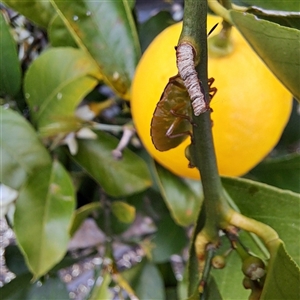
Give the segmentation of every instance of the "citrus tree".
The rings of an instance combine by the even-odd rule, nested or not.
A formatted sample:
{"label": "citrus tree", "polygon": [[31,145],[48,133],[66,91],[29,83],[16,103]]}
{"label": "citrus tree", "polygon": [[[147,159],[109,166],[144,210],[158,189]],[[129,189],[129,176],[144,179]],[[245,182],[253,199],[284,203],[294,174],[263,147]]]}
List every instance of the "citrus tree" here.
{"label": "citrus tree", "polygon": [[[300,188],[299,123],[296,100],[300,100],[299,77],[300,52],[299,2],[248,0],[242,1],[185,0],[183,22],[176,23],[167,11],[161,11],[142,23],[137,20],[138,5],[133,1],[21,1],[4,0],[0,17],[1,29],[0,93],[1,97],[1,216],[6,218],[16,237],[16,246],[8,246],[5,251],[6,265],[17,276],[1,288],[2,299],[68,299],[69,295],[59,276],[61,269],[95,255],[99,245],[88,247],[83,254],[75,256],[68,251],[68,244],[86,218],[93,219],[105,235],[103,261],[95,270],[94,284],[85,299],[229,299],[299,299],[299,277]],[[143,249],[142,261],[130,268],[120,268],[113,249],[117,242]],[[135,226],[138,216],[151,221],[152,231],[128,236],[126,232]],[[181,256],[185,269],[178,272],[172,258],[175,253]],[[119,289],[117,295],[111,292],[116,285]]]}

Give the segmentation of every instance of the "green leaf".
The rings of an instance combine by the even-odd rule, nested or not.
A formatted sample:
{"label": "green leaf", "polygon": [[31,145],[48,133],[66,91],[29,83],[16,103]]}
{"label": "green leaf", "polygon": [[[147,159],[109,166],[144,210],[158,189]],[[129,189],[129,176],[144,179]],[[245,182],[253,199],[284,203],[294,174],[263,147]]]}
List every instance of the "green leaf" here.
{"label": "green leaf", "polygon": [[155,37],[162,31],[169,26],[175,23],[170,13],[171,12],[164,11],[160,11],[145,22],[140,25],[139,28],[139,35],[142,51],[145,51],[146,49]]}
{"label": "green leaf", "polygon": [[101,206],[100,202],[93,202],[83,206],[76,210],[74,216],[71,227],[70,232],[70,236],[73,236],[75,232],[76,232],[83,222],[90,214],[96,210],[98,210],[102,207]]}
{"label": "green leaf", "polygon": [[37,24],[42,27],[47,28],[48,24],[53,16],[55,15],[55,11],[50,3],[50,1],[46,0],[41,1],[39,0],[22,1],[16,0],[3,0],[3,2],[13,9],[26,17]]}
{"label": "green leaf", "polygon": [[20,88],[21,84],[21,69],[18,57],[16,44],[10,32],[10,27],[6,22],[2,13],[0,11],[0,41],[1,39],[0,48],[0,95],[4,94],[8,94],[12,96],[16,95]]}
{"label": "green leaf", "polygon": [[1,154],[1,182],[10,187],[15,189],[19,189],[25,180],[27,176],[31,175],[39,168],[50,165],[51,159],[49,154],[40,141],[31,125],[19,114],[9,109],[5,109],[2,105],[0,108],[1,128],[0,134],[1,148],[0,146]]}
{"label": "green leaf", "polygon": [[78,140],[78,153],[74,156],[71,157],[82,167],[100,184],[107,194],[116,197],[126,196],[143,190],[151,186],[151,181],[149,172],[147,166],[144,161],[131,151],[129,149],[125,149],[122,160],[117,160],[113,157],[112,152],[118,145],[118,140],[114,137],[103,132],[97,132],[98,139],[94,140]]}
{"label": "green leaf", "polygon": [[62,259],[67,249],[67,245],[69,240],[69,231],[75,203],[73,184],[68,174],[60,163],[54,162],[52,167],[46,167],[29,176],[25,184],[20,191],[19,197],[16,204],[16,209],[14,217],[15,232],[18,244],[25,257],[27,265],[34,275],[37,278],[43,275]]}
{"label": "green leaf", "polygon": [[4,252],[5,260],[5,261],[7,268],[17,276],[18,276],[25,273],[29,273],[29,271],[27,267],[23,256],[19,248],[15,245],[10,245],[5,248],[5,254]]}
{"label": "green leaf", "polygon": [[129,4],[126,0],[120,1],[90,1],[86,0],[74,1],[66,1],[50,0],[53,6],[64,22],[79,47],[84,50],[97,62],[101,69],[106,84],[113,88],[119,95],[125,98],[129,99],[129,90],[136,65],[140,55],[140,49],[137,32]]}
{"label": "green leaf", "polygon": [[93,288],[91,296],[87,299],[94,300],[94,299],[101,300],[109,300],[113,299],[113,295],[111,291],[109,289],[109,285],[111,281],[111,275],[107,272],[106,272],[103,277],[102,283],[99,286],[95,285]]}
{"label": "green leaf", "polygon": [[296,153],[288,155],[282,157],[266,159],[256,167],[252,169],[249,175],[252,179],[275,186],[280,188],[285,189],[291,190],[295,192],[300,193],[300,153]]}
{"label": "green leaf", "polygon": [[31,109],[32,120],[38,127],[42,131],[42,135],[47,135],[53,132],[53,127],[57,132],[61,132],[60,122],[62,122],[69,118],[74,118],[74,113],[75,109],[84,96],[96,86],[97,82],[95,78],[99,75],[98,68],[83,51],[71,48],[55,48],[47,51],[34,61],[26,73],[25,82],[25,96]]}
{"label": "green leaf", "polygon": [[136,293],[138,299],[157,299],[164,300],[165,298],[164,289],[164,285],[159,271],[157,267],[152,263],[145,260],[140,263],[132,268],[122,273],[122,276],[128,281],[130,285]]}
{"label": "green leaf", "polygon": [[222,178],[222,182],[224,187],[241,211],[241,213],[251,218],[255,219],[272,227],[283,241],[289,254],[300,265],[299,240],[295,237],[299,237],[300,219],[300,195],[292,192],[272,187],[265,184],[255,182],[250,180],[234,178]]}
{"label": "green leaf", "polygon": [[299,279],[300,277],[300,270],[298,266],[293,262],[287,253],[285,249],[284,244],[280,241],[276,241],[275,245],[272,246],[271,257],[268,266],[267,276],[264,284],[264,288],[260,299],[264,300],[273,299],[284,299],[295,300],[299,299],[300,291]]}
{"label": "green leaf", "polygon": [[51,21],[48,27],[48,34],[49,40],[50,42],[53,47],[69,47],[78,48],[76,42],[66,27],[65,24],[59,15],[56,15]]}
{"label": "green leaf", "polygon": [[190,225],[195,222],[203,199],[202,187],[199,181],[188,180],[177,177],[167,170],[160,166],[156,165],[157,174],[156,178],[162,195],[176,223],[182,226],[186,226]]}
{"label": "green leaf", "polygon": [[300,53],[299,49],[300,31],[296,29],[281,26],[275,23],[259,19],[254,16],[255,15],[231,11],[231,16],[234,23],[238,29],[261,58],[270,69],[278,78],[291,92],[300,102],[299,68],[300,70]]}
{"label": "green leaf", "polygon": [[255,6],[266,9],[282,11],[290,11],[299,12],[299,1],[297,0],[282,1],[266,0],[243,0],[243,3],[246,7],[246,5],[250,5]]}
{"label": "green leaf", "polygon": [[121,222],[129,224],[133,222],[135,218],[136,214],[135,207],[128,204],[122,201],[113,201],[111,205],[112,212],[117,219]]}

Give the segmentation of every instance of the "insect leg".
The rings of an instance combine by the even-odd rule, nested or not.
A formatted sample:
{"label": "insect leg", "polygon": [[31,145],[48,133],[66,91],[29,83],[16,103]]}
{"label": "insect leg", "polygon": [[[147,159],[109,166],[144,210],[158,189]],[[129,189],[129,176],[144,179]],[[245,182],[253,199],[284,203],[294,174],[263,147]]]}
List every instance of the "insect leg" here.
{"label": "insect leg", "polygon": [[[188,135],[192,138],[192,133],[189,131],[185,131],[178,133],[174,134],[174,129],[176,129],[182,120],[183,118],[180,116],[181,117],[176,117],[172,124],[171,125],[166,132],[165,136],[166,135],[169,138],[173,138],[180,137]],[[184,119],[189,118],[188,116],[183,116],[185,117]]]}

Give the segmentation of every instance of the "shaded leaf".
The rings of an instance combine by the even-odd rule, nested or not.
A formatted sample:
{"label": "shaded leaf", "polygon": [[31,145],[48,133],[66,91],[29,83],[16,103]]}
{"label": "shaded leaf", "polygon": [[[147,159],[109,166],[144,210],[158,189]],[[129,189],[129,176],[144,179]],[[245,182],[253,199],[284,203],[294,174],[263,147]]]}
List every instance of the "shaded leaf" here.
{"label": "shaded leaf", "polygon": [[243,4],[245,5],[249,5],[256,6],[262,8],[271,10],[284,11],[290,11],[299,12],[299,1],[297,0],[282,1],[266,0],[243,0]]}
{"label": "shaded leaf", "polygon": [[20,191],[19,197],[16,204],[16,209],[14,217],[15,232],[18,243],[25,257],[28,266],[36,278],[42,276],[61,260],[67,250],[67,246],[69,239],[69,231],[75,203],[73,186],[70,177],[60,163],[54,162],[52,167],[46,167],[29,176],[26,183]]}
{"label": "shaded leaf", "polygon": [[25,273],[29,273],[29,271],[27,267],[23,256],[19,248],[15,245],[8,245],[5,249],[4,258],[5,256],[5,261],[6,265],[11,272],[12,272],[17,276],[18,276]]}
{"label": "shaded leaf", "polygon": [[42,27],[47,28],[48,24],[53,16],[55,15],[55,11],[50,3],[50,1],[46,0],[41,1],[39,0],[22,1],[16,0],[4,0],[2,1],[13,9],[26,17],[37,24]]}
{"label": "shaded leaf", "polygon": [[244,215],[257,220],[270,226],[279,234],[279,236],[283,241],[289,254],[300,265],[299,239],[294,237],[299,237],[300,219],[300,196],[299,194],[269,186],[265,184],[256,182],[250,180],[235,178],[222,178],[222,182],[224,187]]}
{"label": "shaded leaf", "polygon": [[299,47],[300,31],[296,29],[281,26],[275,23],[263,20],[260,20],[253,15],[234,11],[231,11],[231,16],[233,21],[237,28],[270,69],[300,102],[300,87],[299,83],[300,57]]}
{"label": "shaded leaf", "polygon": [[59,15],[56,15],[51,21],[48,27],[48,34],[49,40],[50,42],[53,47],[69,47],[78,48],[76,42],[66,27],[65,24]]}
{"label": "shaded leaf", "polygon": [[109,195],[117,197],[129,195],[143,190],[151,186],[151,181],[149,172],[147,166],[144,161],[131,151],[129,149],[125,149],[122,160],[117,160],[113,157],[112,152],[118,145],[118,140],[114,137],[103,132],[97,132],[98,140],[78,140],[78,153],[72,157],[78,164],[86,170],[88,174],[92,176],[102,187]]}
{"label": "shaded leaf", "polygon": [[189,180],[185,179],[181,179],[162,167],[156,164],[157,175],[157,179],[160,191],[176,223],[182,226],[186,226],[190,225],[195,222],[203,199],[202,187],[198,181]]}
{"label": "shaded leaf", "polygon": [[61,128],[60,123],[69,118],[74,117],[74,112],[76,107],[86,94],[94,88],[97,83],[96,77],[99,75],[97,66],[89,58],[84,52],[78,49],[68,48],[54,48],[45,52],[34,61],[26,73],[25,82],[25,96],[31,109],[31,114],[33,122],[37,125],[44,135],[49,135],[49,129],[51,134],[56,127],[57,132],[61,132]]}
{"label": "shaded leaf", "polygon": [[50,0],[53,6],[64,22],[79,47],[88,52],[93,59],[97,62],[101,69],[104,81],[111,87],[121,96],[128,99],[131,82],[140,53],[138,37],[130,7],[127,1],[89,1],[85,0],[75,1],[64,1]]}
{"label": "shaded leaf", "polygon": [[152,263],[145,260],[140,263],[132,268],[122,273],[123,277],[128,281],[130,285],[136,293],[138,299],[157,299],[164,300],[165,298],[163,281],[161,277],[160,273],[157,267]]}
{"label": "shaded leaf", "polygon": [[10,27],[6,22],[2,13],[0,11],[0,41],[1,39],[0,48],[0,95],[7,94],[12,96],[16,95],[20,88],[21,84],[21,69],[18,57],[16,44],[10,32]]}
{"label": "shaded leaf", "polygon": [[128,204],[122,201],[113,201],[111,205],[112,212],[117,219],[121,222],[125,223],[129,223],[129,224],[133,222],[135,218],[135,207]]}
{"label": "shaded leaf", "polygon": [[31,125],[19,114],[9,109],[5,109],[2,105],[0,108],[1,128],[0,134],[1,148],[1,182],[10,187],[18,190],[28,175],[33,174],[35,170],[44,166],[50,165],[51,159],[49,154],[40,141]]}
{"label": "shaded leaf", "polygon": [[74,216],[71,227],[70,231],[70,235],[73,236],[75,232],[76,232],[83,222],[90,214],[96,210],[98,210],[102,207],[101,206],[100,202],[94,202],[87,204],[79,208],[75,211]]}
{"label": "shaded leaf", "polygon": [[299,299],[300,291],[299,278],[300,280],[300,270],[298,266],[294,263],[287,253],[285,249],[284,245],[281,241],[277,241],[272,247],[271,254],[271,258],[268,265],[268,270],[266,279],[264,285],[263,291],[260,299],[265,300],[269,299],[276,300],[287,299],[291,300],[295,300]]}
{"label": "shaded leaf", "polygon": [[295,192],[300,193],[300,154],[294,153],[295,154],[287,155],[282,157],[266,159],[256,167],[252,169],[249,175],[252,179],[275,186],[280,188],[285,189],[291,190]]}
{"label": "shaded leaf", "polygon": [[139,35],[142,51],[145,51],[146,49],[155,37],[162,31],[169,26],[175,23],[169,11],[160,11],[145,22],[140,25],[139,28]]}

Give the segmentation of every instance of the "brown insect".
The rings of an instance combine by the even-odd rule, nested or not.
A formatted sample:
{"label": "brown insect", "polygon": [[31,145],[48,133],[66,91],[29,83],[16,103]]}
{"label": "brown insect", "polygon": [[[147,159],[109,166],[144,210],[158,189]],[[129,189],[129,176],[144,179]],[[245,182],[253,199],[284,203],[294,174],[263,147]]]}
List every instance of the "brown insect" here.
{"label": "brown insect", "polygon": [[[150,132],[153,144],[158,151],[166,151],[176,147],[184,141],[188,136],[192,136],[192,127],[193,123],[191,118],[192,114],[192,108],[188,92],[183,81],[179,75],[177,75],[170,78],[155,109],[151,122],[151,127]],[[215,79],[211,78],[208,81],[209,85],[210,101],[216,93],[217,89],[211,86]],[[200,81],[201,91],[204,98],[204,90]],[[209,109],[208,104],[206,109]]]}

